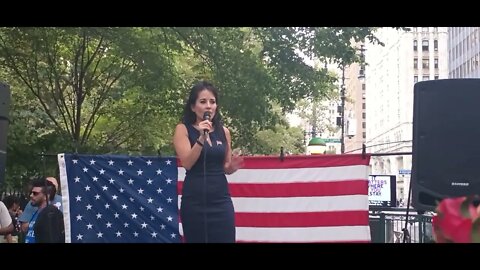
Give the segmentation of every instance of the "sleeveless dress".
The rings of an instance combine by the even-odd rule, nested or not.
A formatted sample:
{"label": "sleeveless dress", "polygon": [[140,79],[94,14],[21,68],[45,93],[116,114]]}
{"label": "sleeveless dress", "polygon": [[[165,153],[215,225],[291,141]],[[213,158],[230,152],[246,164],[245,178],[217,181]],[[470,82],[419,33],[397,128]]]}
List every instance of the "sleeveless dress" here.
{"label": "sleeveless dress", "polygon": [[[224,170],[224,163],[226,147],[227,143],[225,137],[223,127],[219,127],[209,134],[212,144],[212,146],[205,142],[200,155],[197,161],[190,170],[186,171],[182,192],[180,213],[185,243],[235,243],[235,235],[234,209],[231,197],[229,192],[228,185]],[[190,124],[185,124],[187,128],[190,144],[193,146],[200,135],[199,131]],[[206,170],[204,174],[204,160]]]}

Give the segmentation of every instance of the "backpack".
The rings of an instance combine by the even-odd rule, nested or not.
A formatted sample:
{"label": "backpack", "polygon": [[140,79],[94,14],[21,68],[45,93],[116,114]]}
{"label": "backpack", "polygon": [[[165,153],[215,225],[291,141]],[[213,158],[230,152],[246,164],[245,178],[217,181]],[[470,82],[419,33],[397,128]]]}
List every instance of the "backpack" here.
{"label": "backpack", "polygon": [[64,226],[63,213],[55,206],[49,203],[39,214],[36,221],[34,226],[35,238],[36,243],[65,243],[65,231]]}

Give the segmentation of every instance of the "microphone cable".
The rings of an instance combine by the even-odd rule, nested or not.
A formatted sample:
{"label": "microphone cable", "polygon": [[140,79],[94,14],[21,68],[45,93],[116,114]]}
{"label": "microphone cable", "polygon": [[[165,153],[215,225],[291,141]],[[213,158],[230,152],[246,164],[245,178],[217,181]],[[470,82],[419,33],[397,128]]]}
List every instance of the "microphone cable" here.
{"label": "microphone cable", "polygon": [[[203,130],[205,136],[206,134],[206,139],[204,143],[204,147],[202,147],[202,149],[204,156],[203,168],[204,174],[203,172],[204,196],[204,226],[205,242],[208,243],[208,230],[207,209],[207,190],[206,169],[206,155],[207,149],[206,149],[209,137],[209,130]],[[203,120],[209,120],[210,122],[211,112],[207,111],[205,111],[203,116]]]}
{"label": "microphone cable", "polygon": [[205,242],[208,243],[208,231],[207,212],[207,189],[206,170],[206,154],[207,150],[205,147],[207,146],[208,140],[208,136],[207,139],[205,141],[203,149],[202,149],[204,157],[203,164],[203,172],[204,196],[204,226]]}

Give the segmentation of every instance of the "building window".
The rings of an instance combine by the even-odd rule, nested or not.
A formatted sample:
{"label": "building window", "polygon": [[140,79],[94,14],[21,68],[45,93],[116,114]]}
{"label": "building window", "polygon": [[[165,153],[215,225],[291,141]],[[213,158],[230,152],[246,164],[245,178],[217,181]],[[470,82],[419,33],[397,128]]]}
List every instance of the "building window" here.
{"label": "building window", "polygon": [[422,27],[422,32],[424,33],[428,32],[428,27]]}
{"label": "building window", "polygon": [[366,127],[366,122],[362,122],[362,128],[365,129]]}
{"label": "building window", "polygon": [[434,68],[437,69],[438,69],[438,58],[435,58],[434,61]]}
{"label": "building window", "polygon": [[422,60],[422,68],[427,69],[429,68],[429,59],[425,58],[423,59]]}
{"label": "building window", "polygon": [[366,103],[362,103],[362,109],[366,109]]}
{"label": "building window", "polygon": [[429,75],[426,75],[422,77],[422,81],[426,81],[429,80]]}
{"label": "building window", "polygon": [[363,132],[363,139],[367,138],[366,137],[366,132]]}
{"label": "building window", "polygon": [[417,83],[418,81],[418,76],[414,76],[414,83]]}
{"label": "building window", "polygon": [[429,41],[427,40],[422,40],[422,51],[428,51],[429,45]]}
{"label": "building window", "polygon": [[438,51],[438,40],[434,40],[434,51]]}
{"label": "building window", "polygon": [[414,69],[418,69],[418,59],[416,58],[414,58],[414,62],[413,67],[414,65]]}
{"label": "building window", "polygon": [[414,51],[417,51],[418,44],[417,40],[414,40],[413,43],[413,47]]}
{"label": "building window", "polygon": [[364,111],[362,114],[362,119],[366,119],[366,113]]}
{"label": "building window", "polygon": [[438,80],[439,79],[439,75],[435,75],[434,78],[436,80]]}
{"label": "building window", "polygon": [[362,66],[359,70],[359,78],[364,78],[365,76],[365,71],[363,67]]}

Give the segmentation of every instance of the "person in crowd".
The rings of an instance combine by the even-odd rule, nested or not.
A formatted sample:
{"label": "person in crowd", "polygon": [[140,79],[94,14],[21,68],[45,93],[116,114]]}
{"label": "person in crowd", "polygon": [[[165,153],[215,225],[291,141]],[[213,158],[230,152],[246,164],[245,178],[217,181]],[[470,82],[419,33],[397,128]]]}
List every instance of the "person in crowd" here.
{"label": "person in crowd", "polygon": [[7,208],[4,203],[0,200],[0,238],[0,242],[3,242],[4,237],[2,236],[12,233],[14,229],[11,217]]}
{"label": "person in crowd", "polygon": [[[30,220],[31,220],[34,213],[38,210],[37,208],[33,206],[31,201],[29,201],[26,205],[24,211],[23,209],[23,213],[19,216],[19,221],[21,225],[21,232],[26,233],[28,228],[28,224]],[[52,177],[48,177],[45,179],[54,185],[57,192],[54,196],[52,203],[61,211],[63,211],[62,206],[62,198],[58,193],[58,182],[56,178]]]}
{"label": "person in crowd", "polygon": [[37,209],[33,214],[28,223],[27,233],[25,239],[25,243],[61,243],[65,242],[65,232],[64,227],[63,214],[53,202],[56,192],[56,188],[51,181],[49,181],[45,178],[38,178],[33,181],[30,195],[31,201],[31,205]]}
{"label": "person in crowd", "polygon": [[4,236],[4,241],[7,243],[18,243],[18,237],[20,230],[20,224],[18,220],[19,215],[21,215],[22,211],[20,208],[20,201],[18,197],[13,195],[8,195],[10,196],[5,197],[3,201],[8,210],[12,220],[13,228],[14,228],[13,232]]}

